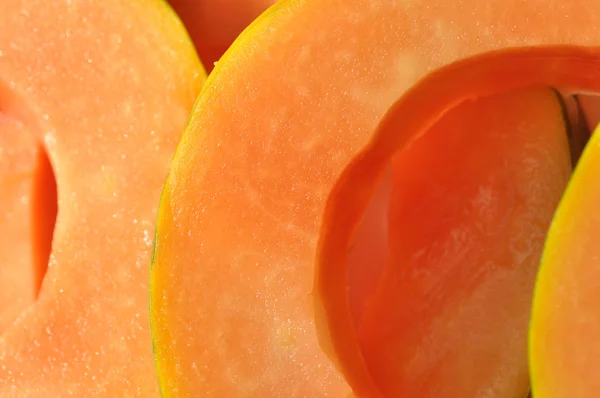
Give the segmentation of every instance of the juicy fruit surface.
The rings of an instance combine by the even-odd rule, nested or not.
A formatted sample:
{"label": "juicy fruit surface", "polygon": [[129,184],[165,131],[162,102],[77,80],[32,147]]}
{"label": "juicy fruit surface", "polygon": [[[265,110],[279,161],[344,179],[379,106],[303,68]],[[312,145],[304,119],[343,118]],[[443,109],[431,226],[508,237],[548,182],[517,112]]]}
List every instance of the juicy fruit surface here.
{"label": "juicy fruit surface", "polygon": [[595,237],[600,236],[600,216],[597,210],[597,204],[600,199],[600,189],[597,172],[600,168],[600,137],[597,129],[592,136],[578,164],[553,220],[545,245],[540,269],[536,283],[530,330],[530,359],[533,395],[540,398],[567,397],[589,398],[597,396],[600,389],[600,382],[597,377],[597,359],[600,355],[600,345],[597,337],[600,332],[600,312],[598,308],[598,282],[600,275],[596,262],[600,253]]}
{"label": "juicy fruit surface", "polygon": [[[323,218],[326,203],[344,168],[371,139],[374,130],[394,101],[429,71],[463,57],[506,46],[567,43],[592,44],[598,14],[589,11],[597,3],[578,1],[562,5],[560,11],[544,1],[491,3],[412,1],[306,1],[280,2],[239,38],[212,74],[198,102],[187,131],[176,154],[162,200],[152,278],[152,311],[159,375],[166,395],[199,393],[211,396],[343,396],[350,388],[324,355],[324,349],[335,348],[334,360],[359,393],[370,394],[368,373],[361,363],[359,345],[352,340],[353,326],[346,322],[347,286],[345,263],[335,275],[335,282],[314,288],[315,264],[322,227],[331,220]],[[335,296],[330,305],[315,309],[312,303],[328,292]],[[330,319],[326,327],[320,327],[322,346],[316,338],[315,319]],[[548,20],[556,21],[555,30],[544,30]],[[456,14],[456,7],[472,10],[472,14]],[[337,241],[339,251],[347,250],[346,242]],[[414,15],[428,16],[414,25]],[[511,18],[496,18],[500,9]],[[369,196],[357,188],[351,195]],[[327,344],[327,336],[333,336],[334,344]],[[345,236],[332,234],[331,239]]]}
{"label": "juicy fruit surface", "polygon": [[[5,258],[21,260],[29,290],[21,290],[29,305],[16,321],[5,324],[0,332],[0,396],[158,396],[147,313],[148,265],[158,198],[174,150],[205,75],[179,21],[165,3],[150,1],[101,1],[76,0],[64,2],[4,0],[0,4],[0,152],[10,156],[1,160],[0,181],[20,181],[0,203],[20,196],[35,204],[32,182],[45,172],[34,164],[34,153],[44,146],[56,176],[58,212],[49,267],[36,302],[32,304],[31,281],[35,272],[34,259],[42,249],[35,238],[25,239],[32,231],[16,231],[22,244],[7,247],[10,254],[0,253],[0,269],[15,267]],[[28,211],[39,216],[40,208],[13,205],[26,223]],[[9,232],[1,229],[2,239]],[[48,190],[38,194],[45,198]]]}
{"label": "juicy fruit surface", "polygon": [[[507,144],[499,133],[492,149],[518,150],[511,145],[524,145],[528,157],[502,169],[507,179],[525,167],[514,186],[495,181],[491,190],[503,193],[500,203],[482,205],[474,178],[484,178],[485,166],[470,175],[464,158],[453,160],[460,173],[428,173],[423,179],[434,185],[448,183],[462,188],[445,198],[476,196],[483,221],[502,227],[500,240],[510,240],[507,251],[465,254],[456,214],[445,217],[445,226],[409,211],[422,196],[422,182],[412,182],[421,159],[428,159],[425,137],[395,161],[391,173],[390,263],[382,272],[389,276],[369,299],[357,321],[345,293],[338,308],[313,306],[328,294],[313,287],[322,227],[332,220],[323,216],[325,204],[347,163],[364,147],[389,104],[432,67],[497,46],[496,26],[470,37],[466,32],[498,14],[487,2],[471,20],[433,18],[424,33],[410,27],[399,33],[425,7],[435,15],[450,15],[444,5],[433,2],[343,2],[308,1],[282,2],[278,15],[269,12],[240,40],[200,101],[163,193],[153,272],[152,309],[159,374],[166,396],[348,396],[351,390],[341,373],[358,390],[375,392],[372,382],[391,396],[417,395],[522,393],[525,388],[524,367],[511,368],[517,381],[501,371],[523,347],[523,338],[511,338],[511,321],[523,324],[532,261],[569,166],[561,119],[527,113],[547,135]],[[11,234],[10,246],[0,249],[0,279],[8,295],[0,295],[0,396],[85,396],[158,395],[151,364],[146,313],[147,263],[158,194],[174,148],[202,79],[201,69],[176,20],[163,5],[112,0],[101,4],[83,0],[52,4],[6,0],[0,12],[0,142],[0,186],[7,194],[0,202],[8,210],[0,220],[0,233]],[[432,284],[428,262],[414,261],[420,274],[407,283],[397,265],[408,263],[406,246],[432,245],[424,249],[427,257],[455,256],[439,274],[446,275],[460,265],[450,283]],[[482,361],[474,349],[489,336],[510,336],[492,365],[476,367],[485,382],[460,379],[461,365],[448,372],[430,364],[435,358],[469,367]],[[544,23],[552,12],[546,3],[533,1],[524,10],[524,25],[498,23],[511,32],[503,45],[536,44],[540,41],[528,29]],[[342,342],[335,314],[354,315],[348,334],[358,332],[361,374],[351,373]],[[476,103],[474,118],[450,112],[442,125],[481,130],[486,101]],[[554,45],[575,38],[588,44],[588,24],[556,31],[543,36]],[[56,210],[39,204],[55,195],[52,168],[56,171],[59,211],[52,254],[49,249]],[[468,300],[476,296],[499,310],[474,327],[471,315],[483,309]],[[582,14],[561,7],[558,14],[572,23],[591,21],[581,0]],[[490,240],[487,226],[467,218],[467,229],[478,229],[478,248]],[[472,338],[466,350],[447,349],[467,325]],[[331,319],[318,331],[335,344],[320,346],[313,321],[318,317]],[[537,205],[538,214],[515,205],[522,194]],[[448,295],[443,311],[429,293],[438,288]],[[428,298],[406,311],[407,291]],[[484,285],[508,285],[509,299]],[[345,269],[336,283],[353,293]],[[478,157],[491,168],[507,158]],[[406,345],[419,333],[430,338],[425,344]],[[420,315],[416,328],[404,328],[415,311]],[[398,355],[412,360],[407,370],[398,368]],[[525,265],[530,272],[514,278],[514,267]],[[357,183],[357,195],[370,196],[367,188]],[[460,152],[450,133],[447,149]],[[531,102],[557,110],[541,97]],[[505,133],[497,119],[489,131]],[[51,266],[40,287],[47,256]],[[352,251],[341,234],[340,250]],[[405,219],[418,225],[408,235]],[[411,380],[417,383],[398,383],[398,374]],[[418,206],[434,207],[430,197]],[[535,235],[533,240],[520,239],[519,234]],[[441,343],[439,329],[450,333]],[[464,42],[448,42],[447,38],[460,37]],[[31,221],[24,228],[17,219]]]}
{"label": "juicy fruit surface", "polygon": [[[361,348],[371,375],[386,397],[525,397],[529,388],[526,352],[527,328],[533,284],[547,228],[571,172],[571,164],[565,124],[558,96],[548,88],[499,95],[468,102],[452,110],[421,138],[394,159],[391,173],[392,187],[389,203],[388,257],[381,273],[378,286],[368,298],[357,323]],[[354,262],[364,273],[373,272],[372,258],[363,257],[362,264]]]}

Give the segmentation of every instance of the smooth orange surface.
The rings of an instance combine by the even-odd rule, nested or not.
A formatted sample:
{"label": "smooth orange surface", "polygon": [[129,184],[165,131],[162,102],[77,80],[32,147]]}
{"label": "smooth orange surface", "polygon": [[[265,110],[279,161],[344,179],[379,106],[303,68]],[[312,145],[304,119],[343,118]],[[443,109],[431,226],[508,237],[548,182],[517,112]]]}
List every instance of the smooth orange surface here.
{"label": "smooth orange surface", "polygon": [[[68,2],[37,0],[4,0],[0,4],[0,218],[0,397],[56,397],[68,395],[83,397],[159,396],[152,354],[148,314],[148,266],[159,196],[173,153],[205,75],[180,22],[166,4],[160,1],[73,0]],[[46,264],[47,272],[35,301]],[[57,205],[58,210],[54,232],[52,226]]]}
{"label": "smooth orange surface", "polygon": [[213,69],[214,65],[242,31],[268,7],[276,2],[276,0],[167,0],[181,18],[193,41],[204,66],[209,72]]}
{"label": "smooth orange surface", "polygon": [[[163,193],[152,276],[152,309],[159,375],[166,396],[192,396],[200,391],[206,396],[346,396],[351,385],[361,397],[375,397],[379,393],[362,354],[350,307],[348,261],[353,235],[383,171],[394,156],[433,126],[447,110],[468,99],[535,85],[563,85],[570,89],[600,89],[595,71],[600,62],[599,50],[559,46],[568,44],[595,45],[600,17],[600,5],[588,0],[557,4],[541,1],[448,2],[444,1],[304,1],[280,2],[237,40],[210,76],[175,158]],[[506,51],[450,67],[419,80],[435,69],[478,54],[502,49]],[[542,43],[553,47],[529,49]]]}
{"label": "smooth orange surface", "polygon": [[30,199],[34,183],[31,177],[37,168],[37,155],[39,151],[34,138],[35,132],[31,132],[24,124],[13,116],[14,108],[8,106],[13,102],[0,82],[0,210],[0,234],[1,238],[0,249],[0,335],[36,298],[40,271],[37,267],[35,256],[46,254],[46,265],[48,260],[48,253],[43,250],[34,250],[34,244],[32,235],[34,219],[32,216]]}
{"label": "smooth orange surface", "polygon": [[[358,329],[360,344],[369,372],[386,397],[525,397],[529,389],[527,362],[527,329],[533,285],[547,229],[571,172],[571,162],[566,130],[558,97],[549,89],[537,89],[484,98],[462,104],[439,120],[425,135],[393,160],[391,178],[393,186],[389,201],[388,258],[381,273],[378,286],[366,302]],[[362,264],[354,264],[365,273],[373,273],[373,258],[362,256]],[[350,296],[356,286],[350,283]]]}

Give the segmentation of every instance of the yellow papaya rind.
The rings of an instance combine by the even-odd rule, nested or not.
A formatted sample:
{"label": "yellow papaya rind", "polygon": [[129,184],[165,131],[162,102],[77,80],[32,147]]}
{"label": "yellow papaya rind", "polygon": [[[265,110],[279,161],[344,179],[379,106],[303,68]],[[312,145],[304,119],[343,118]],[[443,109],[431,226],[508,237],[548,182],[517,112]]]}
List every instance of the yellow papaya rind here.
{"label": "yellow papaya rind", "polygon": [[[169,179],[174,169],[171,168],[165,181],[159,202],[154,240],[151,254],[149,300],[150,326],[153,355],[162,397],[177,397],[178,393],[176,385],[173,381],[178,375],[169,372],[176,370],[168,367],[168,363],[172,361],[170,357],[170,351],[164,349],[164,344],[168,344],[170,337],[168,333],[168,326],[163,326],[161,331],[163,335],[159,337],[159,306],[156,301],[160,298],[155,295],[163,289],[158,288],[161,283],[158,266],[157,247],[161,238],[160,233],[162,225],[172,219],[169,204]],[[255,32],[263,29],[270,21],[275,14],[286,6],[291,5],[299,0],[280,0],[268,8],[258,17],[246,27],[227,50],[216,64],[213,70],[207,77],[192,110],[191,117],[175,152],[174,158],[189,149],[189,144],[186,143],[185,137],[190,134],[194,134],[194,128],[199,116],[197,110],[205,97],[211,95],[211,81],[222,72],[224,64],[233,59],[236,53],[240,52],[245,43],[249,41]],[[166,6],[170,7],[165,1]]]}
{"label": "yellow papaya rind", "polygon": [[172,19],[176,20],[176,23],[178,30],[182,31],[185,37],[187,42],[191,45],[190,51],[184,56],[188,57],[185,59],[195,59],[195,61],[201,65],[201,71],[203,80],[206,81],[207,75],[207,70],[205,66],[196,51],[193,45],[193,41],[188,31],[183,22],[177,13],[169,3],[168,0],[160,0],[157,5],[157,8],[164,8],[165,12],[171,14]]}
{"label": "yellow papaya rind", "polygon": [[[580,280],[586,284],[585,289],[592,291],[595,283],[593,279],[581,273],[582,269],[578,265],[588,263],[590,268],[594,268],[594,258],[589,256],[586,246],[593,247],[593,236],[589,239],[588,230],[598,224],[594,215],[587,210],[594,210],[594,205],[600,198],[600,185],[598,185],[598,170],[600,170],[600,126],[598,126],[584,150],[559,204],[548,232],[534,289],[532,312],[529,333],[529,365],[533,396],[539,398],[575,396],[580,397],[594,396],[595,384],[580,371],[587,369],[593,373],[596,367],[586,358],[596,358],[594,347],[590,347],[590,342],[579,338],[586,335],[586,325],[600,325],[600,304],[595,312],[593,302],[581,303],[581,297],[576,293]],[[555,353],[568,354],[570,358],[553,357]],[[571,341],[577,341],[579,349],[574,349],[572,343],[564,344]]]}

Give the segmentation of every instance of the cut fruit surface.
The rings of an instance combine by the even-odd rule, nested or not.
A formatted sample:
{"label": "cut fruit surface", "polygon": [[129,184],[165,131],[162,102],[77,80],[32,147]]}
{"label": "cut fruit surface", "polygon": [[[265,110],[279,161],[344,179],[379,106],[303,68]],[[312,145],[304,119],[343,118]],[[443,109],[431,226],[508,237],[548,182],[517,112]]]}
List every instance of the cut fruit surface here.
{"label": "cut fruit surface", "polygon": [[[0,2],[0,224],[0,397],[88,397],[159,396],[153,360],[148,317],[148,267],[158,201],[171,159],[205,75],[180,21],[163,1],[88,1],[50,2],[43,0],[4,0]],[[24,297],[11,315],[4,315],[5,303]],[[48,269],[40,289],[39,282],[46,265]],[[4,290],[11,284],[17,291]]]}
{"label": "cut fruit surface", "polygon": [[[536,89],[489,97],[464,103],[444,116],[423,136],[393,160],[392,173],[393,186],[389,202],[389,258],[380,276],[380,282],[364,308],[358,331],[361,348],[368,370],[385,397],[525,397],[530,388],[527,364],[527,329],[533,285],[546,232],[571,171],[571,160],[562,109],[556,94],[549,89]],[[363,273],[373,272],[371,258],[363,258]],[[355,285],[350,284],[351,299]]]}
{"label": "cut fruit surface", "polygon": [[600,283],[600,272],[598,268],[599,248],[596,239],[600,234],[600,215],[596,209],[600,198],[600,186],[598,178],[600,167],[600,136],[597,129],[592,136],[578,164],[555,214],[544,249],[541,266],[536,283],[530,330],[530,344],[529,349],[533,397],[545,398],[574,397],[580,398],[597,397],[600,390],[600,381],[597,376],[597,360],[600,356],[600,345],[597,338],[600,333],[600,309],[598,302]]}
{"label": "cut fruit surface", "polygon": [[[381,395],[362,354],[349,294],[348,252],[360,221],[384,170],[397,155],[438,122],[444,114],[466,100],[528,87],[545,85],[600,90],[596,69],[600,62],[600,50],[583,46],[598,44],[596,28],[600,23],[600,7],[597,2],[578,0],[557,6],[543,1],[444,2],[428,1],[304,1],[282,1],[263,14],[239,37],[210,76],[176,154],[161,200],[151,283],[151,313],[159,376],[165,396],[264,397],[287,396],[345,396],[352,386],[358,396],[372,398]],[[546,188],[556,196],[567,176],[561,174],[562,160],[555,160],[550,176],[562,178],[534,193],[541,196]],[[542,231],[546,214],[536,219],[535,232]],[[505,311],[523,307],[516,296]],[[552,154],[559,154],[561,146],[551,139]],[[532,193],[519,184],[512,189]],[[518,321],[522,330],[526,313]]]}

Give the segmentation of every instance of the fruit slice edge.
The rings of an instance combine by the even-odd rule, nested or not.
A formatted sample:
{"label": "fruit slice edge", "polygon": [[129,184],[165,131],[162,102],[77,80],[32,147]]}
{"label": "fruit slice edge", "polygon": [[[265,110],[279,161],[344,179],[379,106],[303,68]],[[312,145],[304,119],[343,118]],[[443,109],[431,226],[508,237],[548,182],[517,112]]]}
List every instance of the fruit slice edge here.
{"label": "fruit slice edge", "polygon": [[596,239],[600,234],[600,213],[596,210],[600,199],[600,186],[598,178],[600,167],[600,126],[595,131],[584,151],[555,214],[545,245],[540,268],[536,281],[529,335],[529,356],[533,396],[543,398],[571,396],[594,398],[600,390],[600,383],[595,373],[597,365],[594,361],[600,356],[600,346],[597,342],[597,337],[600,333],[600,307],[598,300],[600,273],[597,266],[600,253]]}
{"label": "fruit slice edge", "polygon": [[[323,64],[331,70],[331,64],[311,57],[300,59],[297,54],[289,54],[284,47],[277,47],[278,52],[274,51],[274,46],[270,44],[284,41],[275,33],[280,29],[283,17],[274,21],[269,37],[266,33],[256,42],[244,46],[243,49],[251,54],[243,54],[241,46],[235,54],[241,65],[231,63],[231,59],[223,63],[222,73],[214,75],[207,87],[215,95],[205,96],[196,111],[195,119],[179,147],[183,147],[185,142],[186,150],[178,151],[169,182],[171,190],[172,224],[163,229],[162,241],[176,238],[180,243],[171,248],[170,258],[171,266],[183,267],[188,280],[179,285],[181,291],[176,293],[182,296],[187,295],[191,299],[209,293],[210,287],[207,280],[199,280],[195,267],[202,266],[205,269],[215,268],[215,275],[218,279],[227,275],[234,278],[235,273],[230,268],[242,264],[235,261],[229,261],[228,256],[245,255],[242,270],[246,267],[264,267],[266,257],[261,252],[271,256],[272,263],[285,267],[298,262],[303,264],[302,275],[296,275],[304,290],[307,287],[304,278],[312,277],[312,263],[315,252],[311,241],[315,222],[319,228],[321,225],[322,196],[331,193],[331,180],[337,180],[339,176],[338,164],[328,168],[319,163],[321,156],[329,152],[329,163],[334,159],[345,166],[356,155],[357,147],[362,147],[371,136],[373,130],[385,110],[389,109],[390,102],[405,94],[421,76],[420,73],[446,64],[454,60],[516,43],[526,45],[539,44],[539,30],[528,24],[526,32],[506,33],[505,41],[489,38],[473,38],[473,41],[464,41],[470,44],[452,43],[458,47],[455,52],[437,51],[435,47],[425,52],[401,47],[394,39],[397,38],[392,32],[382,33],[382,37],[376,35],[350,35],[358,41],[364,40],[356,48],[342,47],[337,53],[340,62],[334,73],[319,69]],[[317,2],[293,3],[298,6],[293,18],[288,21],[307,26],[310,24],[312,29],[326,30],[324,27],[330,22],[329,25],[339,27],[339,24],[331,23],[331,18],[339,18],[350,33],[355,26],[360,26],[361,20],[356,21],[351,16],[370,14],[364,19],[381,18],[389,23],[369,24],[370,31],[392,26],[397,35],[397,26],[403,26],[404,17],[409,18],[410,14],[396,9],[386,9],[387,4],[398,5],[396,2],[374,2],[371,10],[360,9],[358,2],[344,3],[345,11],[364,11],[364,13],[339,13],[335,8],[339,3],[327,3],[328,11],[319,7],[320,15],[317,14]],[[315,76],[332,74],[338,84],[317,86],[321,91],[311,92],[313,103],[321,105],[319,112],[332,106],[331,98],[336,98],[335,103],[345,108],[347,117],[336,120],[336,124],[330,123],[321,113],[313,112],[319,117],[308,120],[305,110],[310,108],[303,106],[291,107],[289,104],[297,104],[293,101],[285,101],[293,97],[287,90],[290,87],[298,88],[294,84],[306,81],[293,82],[294,84],[287,85],[290,76],[299,77],[303,68]],[[271,201],[271,197],[281,198],[282,193],[290,196],[284,199],[293,199],[287,188],[291,185],[283,178],[265,183],[263,170],[281,172],[281,168],[270,163],[275,163],[280,166],[286,163],[279,156],[285,152],[289,163],[300,162],[296,168],[289,171],[302,177],[295,180],[306,184],[302,188],[308,187],[310,195],[296,203],[302,203],[297,212],[303,216],[291,216]],[[197,368],[202,352],[197,346],[209,343],[208,337],[223,331],[208,329],[209,321],[198,337],[188,339],[183,335],[175,339],[175,344],[189,343],[196,348],[187,350],[178,350],[185,358],[180,363],[182,368],[196,366],[190,373],[200,373],[204,377],[214,377],[213,369]],[[453,84],[441,79],[436,84],[442,84],[434,90],[425,90],[429,94],[421,96],[415,107],[423,106],[426,111],[414,116],[420,123],[427,119],[427,111],[436,114],[431,117],[436,118],[444,111],[446,104],[440,104],[438,98],[433,98],[433,108],[428,103],[431,99],[431,94],[441,93],[444,101],[462,100],[463,98],[449,98],[443,90]],[[382,52],[376,57],[372,55],[377,49],[368,40],[374,36],[380,44],[383,39],[392,49],[386,48],[386,54],[402,54],[401,62],[407,66],[406,71],[411,69],[409,66],[421,65],[423,68],[415,68],[414,75],[392,76],[385,62],[390,60],[381,61],[386,56]],[[554,30],[545,37],[552,44],[574,43],[587,44],[590,24],[578,23],[568,25],[574,29]],[[271,158],[262,158],[252,152],[252,159],[247,159],[247,151],[251,150],[251,143],[259,139],[248,132],[272,131],[271,142],[277,150]],[[268,215],[263,213],[264,216],[260,221],[251,220],[253,211],[258,211],[256,203],[233,204],[233,196],[242,194],[252,195],[253,189],[242,191],[242,184],[254,189],[255,198],[266,199],[271,207]],[[534,17],[537,23],[559,16],[541,3],[529,3],[518,10]],[[309,232],[306,235],[298,234],[286,253],[278,252],[276,244],[283,245],[282,241],[291,232],[278,230],[272,224],[276,219],[292,230],[300,224],[300,230]],[[171,324],[178,328],[196,330],[193,326],[198,324],[187,319],[189,311],[179,309],[172,314]],[[368,84],[349,87],[344,84],[351,74],[356,80],[353,83],[364,83],[361,79],[367,80],[363,70],[369,70],[376,62],[381,62],[380,75],[369,75]],[[324,144],[311,153],[311,157],[296,158],[296,151],[306,141],[307,144]],[[232,176],[233,165],[241,161],[249,161],[244,171],[253,170],[259,173]],[[569,4],[568,15],[578,21],[591,15],[588,11],[576,13],[577,6],[583,5],[581,1],[572,6]],[[313,49],[319,46],[315,38],[303,37],[302,41],[293,35],[284,37],[296,45],[308,41]],[[326,310],[345,313],[345,300],[338,301]],[[343,44],[352,43],[332,40],[322,48],[339,50]],[[317,120],[317,128],[327,132],[329,141],[324,140],[325,134],[320,135],[306,126]],[[252,45],[259,44],[266,57],[258,59],[252,52]],[[368,183],[349,193],[369,196]],[[267,102],[266,95],[270,92],[281,94],[280,101]],[[351,363],[358,358],[343,354],[344,350],[338,348],[337,353],[344,362],[349,358]],[[370,180],[377,177],[377,170],[367,167],[365,170],[369,175],[364,177]],[[238,228],[224,231],[214,224],[224,222],[226,225],[236,225]],[[264,118],[259,118],[266,110],[269,115],[276,115],[270,120],[273,124],[270,127]],[[341,283],[346,286],[343,274],[333,277],[333,285]],[[345,206],[344,210],[350,210],[350,219],[361,206]],[[333,39],[341,39],[340,32],[333,29],[325,33],[331,34]],[[268,130],[285,118],[285,124],[279,130]],[[451,14],[438,5],[437,17]],[[194,246],[203,250],[193,249],[194,256],[188,256],[187,250],[176,251]],[[407,127],[409,131],[430,126],[421,126],[418,123]],[[343,63],[345,57],[353,60],[355,68]],[[282,105],[288,106],[289,113],[280,114]],[[195,321],[206,320],[206,314],[213,310],[211,308]],[[259,301],[248,293],[244,300]],[[238,352],[246,352],[248,357],[251,349],[244,347]],[[254,107],[261,97],[263,108]],[[469,81],[469,76],[461,76],[461,83]],[[363,122],[354,120],[353,116],[358,113]],[[208,188],[199,190],[198,185],[206,183]],[[350,341],[350,351],[355,349],[355,341]],[[460,89],[452,87],[452,94],[460,93]],[[255,221],[256,230],[247,229]],[[498,19],[483,13],[480,17]],[[312,218],[302,219],[309,211]],[[253,30],[253,39],[261,35]],[[392,145],[395,151],[400,149],[397,143]],[[233,71],[234,67],[242,70],[238,74]],[[333,294],[342,292],[342,290],[332,289]],[[244,314],[245,308],[235,307]],[[546,59],[556,66],[552,58]],[[224,216],[212,220],[217,214]],[[468,29],[470,22],[463,21]],[[343,92],[346,88],[356,91]],[[337,325],[344,329],[347,324]],[[283,80],[284,84],[278,85],[278,81]],[[340,131],[346,132],[343,139]],[[343,344],[343,339],[334,339]],[[252,90],[252,97],[246,95]],[[244,275],[250,281],[251,275]],[[190,233],[189,239],[183,235]],[[273,236],[276,231],[282,234]],[[421,36],[429,37],[427,32]],[[172,277],[164,272],[163,276]],[[210,110],[214,116],[208,116]],[[329,21],[324,21],[326,14]],[[226,332],[233,336],[233,331]],[[222,242],[215,243],[216,238]],[[203,343],[199,340],[208,339]],[[409,112],[415,109],[407,108]]]}

